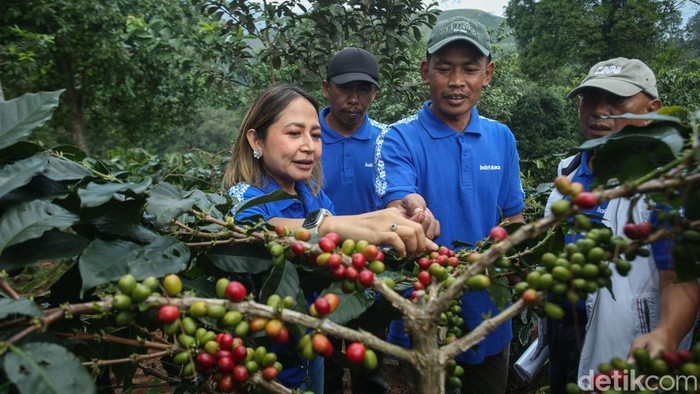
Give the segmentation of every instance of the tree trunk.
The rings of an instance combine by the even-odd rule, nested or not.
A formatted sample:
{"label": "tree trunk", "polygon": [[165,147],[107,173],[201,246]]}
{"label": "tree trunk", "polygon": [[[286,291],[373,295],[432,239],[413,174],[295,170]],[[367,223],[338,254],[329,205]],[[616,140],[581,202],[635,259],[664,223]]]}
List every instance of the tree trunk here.
{"label": "tree trunk", "polygon": [[445,365],[441,365],[439,359],[439,349],[437,340],[438,336],[438,327],[436,323],[430,319],[417,319],[406,316],[405,319],[406,328],[411,334],[413,342],[413,350],[417,353],[416,363],[412,366],[416,369],[417,382],[416,393],[421,394],[445,394]]}
{"label": "tree trunk", "polygon": [[63,77],[64,85],[66,92],[66,100],[69,110],[69,118],[70,126],[75,144],[89,156],[90,152],[84,130],[84,117],[83,106],[84,98],[80,90],[76,89],[75,78],[70,57],[58,55],[56,61],[59,72]]}
{"label": "tree trunk", "polygon": [[4,93],[3,91],[1,79],[0,80],[0,102],[1,102],[5,101],[4,97]]}

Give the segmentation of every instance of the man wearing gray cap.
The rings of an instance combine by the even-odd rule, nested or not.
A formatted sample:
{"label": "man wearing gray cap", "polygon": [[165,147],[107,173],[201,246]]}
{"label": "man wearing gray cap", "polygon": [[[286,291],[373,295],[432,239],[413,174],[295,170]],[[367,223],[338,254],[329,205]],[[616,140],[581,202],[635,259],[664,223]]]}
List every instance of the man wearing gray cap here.
{"label": "man wearing gray cap", "polygon": [[[378,206],[378,200],[374,191],[374,149],[377,136],[387,126],[370,118],[367,113],[368,109],[376,96],[379,86],[379,70],[378,63],[374,55],[362,48],[348,47],[338,52],[327,65],[327,77],[322,83],[323,94],[330,104],[320,110],[320,120],[323,144],[322,164],[325,180],[322,188],[334,204],[337,214],[342,215],[360,214],[376,210]],[[374,394],[385,393],[388,388],[380,368],[375,370],[358,372],[351,369],[351,389],[353,393]],[[324,393],[334,394],[343,392],[343,366],[328,358],[325,362]],[[362,315],[348,324],[352,327],[359,327],[381,338],[385,337],[386,327],[375,323],[381,320],[374,317],[379,310],[376,303]],[[331,339],[337,349],[343,348],[339,340]]]}
{"label": "man wearing gray cap", "polygon": [[[633,340],[638,336],[649,333],[659,321],[662,298],[674,294],[690,292],[695,294],[695,301],[690,300],[697,312],[697,283],[675,284],[675,273],[669,265],[669,245],[658,242],[651,245],[651,254],[647,257],[637,257],[632,263],[632,270],[623,276],[614,269],[611,278],[613,293],[603,288],[591,294],[585,302],[574,304],[562,299],[557,300],[567,312],[561,321],[547,320],[544,336],[549,347],[550,363],[550,389],[552,393],[564,392],[567,384],[578,384],[582,389],[597,371],[600,363],[608,363],[614,358],[626,359]],[[588,139],[600,138],[617,132],[627,126],[646,126],[651,120],[616,119],[607,117],[626,113],[639,114],[654,112],[662,106],[653,71],[638,59],[616,58],[600,62],[593,66],[580,85],[571,91],[567,97],[576,97],[581,133]],[[627,198],[618,198],[584,211],[591,219],[607,226],[617,235],[622,235],[624,226],[630,217],[636,223],[653,220],[655,207],[642,198],[635,205]],[[593,180],[592,153],[585,151],[561,161],[557,174],[568,176],[572,181],[581,182],[588,191]],[[664,329],[663,321],[673,327],[674,335],[661,335],[675,349],[692,326],[695,313],[688,313],[692,306],[678,314],[670,307],[662,312],[670,313],[674,319],[661,318],[660,327]],[[545,211],[546,216],[551,214],[551,203],[564,197],[555,189],[550,196]],[[566,242],[573,242],[580,236],[569,233]]]}
{"label": "man wearing gray cap", "polygon": [[[473,245],[487,237],[492,228],[503,222],[523,222],[524,195],[519,176],[519,160],[514,136],[507,126],[479,115],[476,106],[483,88],[489,85],[495,68],[491,60],[490,39],[485,27],[475,20],[459,16],[440,21],[432,30],[427,45],[427,55],[420,68],[423,82],[429,86],[430,98],[418,113],[395,123],[378,138],[376,164],[377,180],[375,186],[383,207],[397,207],[410,217],[420,213],[426,215],[422,223],[427,234],[437,234],[436,243],[457,249],[453,241],[461,241]],[[462,393],[505,393],[508,373],[509,347],[512,336],[511,321],[496,328],[477,345],[455,358],[464,368]],[[486,291],[469,291],[462,296],[461,316],[464,321],[463,333],[472,330],[482,323],[485,316],[494,316],[500,312]],[[390,341],[406,346],[410,343],[403,333],[402,321],[394,321],[389,336]]]}

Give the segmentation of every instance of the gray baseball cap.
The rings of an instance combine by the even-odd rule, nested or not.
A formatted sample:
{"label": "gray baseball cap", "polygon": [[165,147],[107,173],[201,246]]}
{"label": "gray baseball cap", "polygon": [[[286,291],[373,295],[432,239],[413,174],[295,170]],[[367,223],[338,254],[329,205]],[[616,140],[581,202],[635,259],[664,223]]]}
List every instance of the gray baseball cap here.
{"label": "gray baseball cap", "polygon": [[427,48],[428,53],[432,54],[436,52],[446,45],[455,41],[462,40],[469,42],[473,45],[486,56],[490,55],[491,49],[490,38],[484,25],[475,20],[460,16],[456,16],[441,21],[436,24],[432,31],[428,41]]}
{"label": "gray baseball cap", "polygon": [[656,85],[656,78],[652,70],[644,63],[637,59],[629,59],[620,57],[600,62],[593,66],[578,87],[572,90],[567,96],[569,98],[575,97],[584,89],[589,87],[602,89],[621,97],[628,97],[636,94],[642,91],[654,98],[659,98],[658,91]]}

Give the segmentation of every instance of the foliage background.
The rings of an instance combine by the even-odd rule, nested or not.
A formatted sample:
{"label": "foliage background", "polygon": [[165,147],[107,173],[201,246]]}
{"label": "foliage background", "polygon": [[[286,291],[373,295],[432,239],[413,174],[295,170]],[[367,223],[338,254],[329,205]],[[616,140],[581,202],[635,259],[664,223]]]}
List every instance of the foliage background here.
{"label": "foliage background", "polygon": [[[479,104],[480,113],[510,125],[518,140],[524,184],[527,194],[527,218],[539,218],[548,189],[540,184],[551,180],[558,158],[580,142],[573,100],[563,98],[583,77],[592,63],[617,55],[644,59],[656,72],[664,102],[696,109],[700,98],[700,13],[696,13],[683,27],[677,10],[679,1],[665,0],[612,1],[542,0],[510,0],[505,19],[474,10],[439,11],[435,6],[412,0],[348,1],[319,1],[310,3],[292,0],[274,4],[244,1],[206,1],[128,0],[107,3],[82,0],[6,0],[0,6],[0,51],[0,99],[10,100],[27,92],[65,90],[55,116],[39,131],[37,141],[47,148],[60,144],[75,144],[117,171],[136,177],[160,179],[180,185],[185,189],[220,190],[220,172],[245,109],[257,92],[275,82],[297,82],[323,101],[320,86],[327,60],[344,46],[362,46],[376,54],[380,62],[382,88],[370,111],[372,118],[389,123],[414,113],[428,96],[418,73],[430,27],[438,20],[459,13],[479,20],[489,27],[495,46],[496,73]],[[528,338],[519,332],[519,346]],[[530,320],[523,319],[525,334]]]}

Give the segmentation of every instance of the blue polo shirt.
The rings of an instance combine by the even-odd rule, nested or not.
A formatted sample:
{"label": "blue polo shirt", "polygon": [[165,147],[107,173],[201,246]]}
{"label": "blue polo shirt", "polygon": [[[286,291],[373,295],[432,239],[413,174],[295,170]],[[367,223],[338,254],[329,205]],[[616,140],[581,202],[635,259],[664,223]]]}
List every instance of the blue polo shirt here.
{"label": "blue polo shirt", "polygon": [[333,202],[321,191],[318,195],[314,196],[309,186],[303,182],[297,182],[295,187],[297,191],[299,199],[285,199],[250,207],[241,212],[237,212],[238,208],[246,200],[268,194],[280,189],[279,185],[271,178],[267,177],[265,181],[265,186],[260,188],[244,183],[239,183],[231,187],[228,191],[229,195],[235,198],[240,202],[231,210],[237,220],[241,220],[256,215],[261,215],[267,220],[276,217],[296,219],[304,218],[311,212],[318,209],[323,208],[327,209],[335,215]]}
{"label": "blue polo shirt", "polygon": [[324,176],[323,190],[333,202],[339,215],[348,215],[365,213],[376,210],[379,203],[374,188],[374,153],[376,137],[389,126],[370,119],[366,113],[364,123],[351,136],[346,137],[332,129],[325,121],[325,117],[330,112],[330,107],[325,107],[320,112],[320,122],[322,131],[323,149],[322,161]]}
{"label": "blue polo shirt", "polygon": [[[378,137],[375,167],[377,174],[375,186],[383,207],[393,200],[398,200],[412,193],[418,193],[425,198],[427,205],[440,222],[442,232],[435,242],[452,247],[452,241],[462,241],[474,244],[487,236],[491,228],[499,223],[501,218],[520,213],[524,207],[524,196],[519,175],[519,160],[514,136],[507,126],[489,119],[480,117],[476,108],[472,108],[470,121],[463,133],[456,131],[437,118],[429,108],[429,100],[417,114],[394,124]],[[485,357],[499,353],[512,339],[512,330],[510,321],[497,328],[478,345],[457,357],[458,362],[481,363]],[[466,324],[472,329],[482,322],[484,314],[493,316],[499,312],[486,291],[464,293],[462,300],[462,314]]]}
{"label": "blue polo shirt", "polygon": [[[268,177],[264,181],[265,186],[260,188],[244,183],[238,183],[229,189],[228,193],[240,202],[231,209],[237,220],[244,219],[256,215],[261,215],[267,220],[276,217],[297,219],[306,217],[308,213],[321,208],[325,208],[335,215],[333,204],[323,191],[314,196],[309,186],[303,182],[297,182],[295,186],[299,199],[285,199],[258,205],[249,208],[237,213],[237,209],[245,200],[271,193],[281,188],[272,178]],[[289,366],[279,373],[278,380],[287,387],[293,388],[310,389],[306,386],[302,386],[309,368],[311,372],[312,380],[321,379],[323,375],[323,360],[320,356],[309,362],[302,360],[302,366]],[[290,346],[286,345],[274,345],[272,350],[278,354]],[[319,383],[322,387],[322,379]]]}

